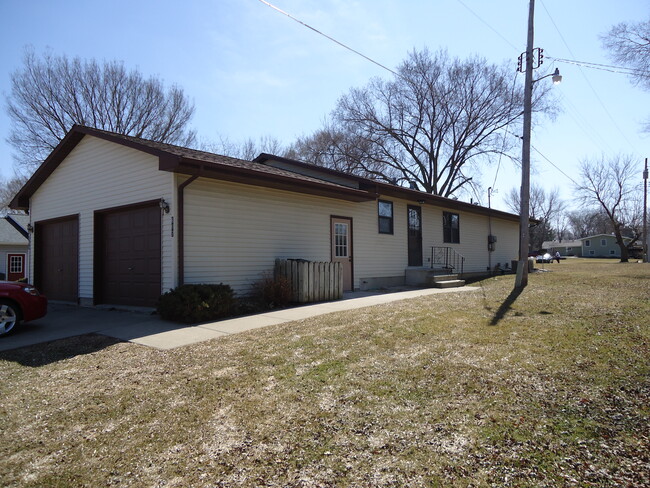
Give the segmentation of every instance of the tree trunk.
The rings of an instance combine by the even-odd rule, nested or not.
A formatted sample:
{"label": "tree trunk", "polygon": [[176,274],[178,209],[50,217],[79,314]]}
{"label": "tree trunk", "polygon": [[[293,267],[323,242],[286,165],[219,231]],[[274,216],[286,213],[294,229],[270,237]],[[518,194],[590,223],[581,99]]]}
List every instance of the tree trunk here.
{"label": "tree trunk", "polygon": [[629,255],[627,246],[626,246],[619,228],[615,228],[615,233],[616,241],[620,248],[621,254],[620,262],[629,262]]}

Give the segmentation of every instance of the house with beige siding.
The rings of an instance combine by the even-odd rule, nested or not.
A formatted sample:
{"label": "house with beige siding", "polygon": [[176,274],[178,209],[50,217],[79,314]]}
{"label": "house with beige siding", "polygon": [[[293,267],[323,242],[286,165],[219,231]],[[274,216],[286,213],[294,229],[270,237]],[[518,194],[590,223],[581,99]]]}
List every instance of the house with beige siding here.
{"label": "house with beige siding", "polygon": [[32,232],[29,277],[49,298],[87,305],[104,304],[153,306],[161,293],[184,283],[228,283],[238,294],[246,294],[254,282],[273,269],[276,258],[342,262],[345,290],[367,289],[406,283],[408,272],[438,267],[442,254],[462,257],[463,273],[486,273],[490,267],[511,262],[518,255],[518,216],[491,209],[351,175],[268,154],[247,161],[75,125],[13,200],[12,208],[28,210]]}
{"label": "house with beige siding", "polygon": [[27,277],[28,252],[29,236],[27,229],[29,221],[29,216],[22,214],[11,214],[0,218],[0,280],[15,281],[23,279]]}

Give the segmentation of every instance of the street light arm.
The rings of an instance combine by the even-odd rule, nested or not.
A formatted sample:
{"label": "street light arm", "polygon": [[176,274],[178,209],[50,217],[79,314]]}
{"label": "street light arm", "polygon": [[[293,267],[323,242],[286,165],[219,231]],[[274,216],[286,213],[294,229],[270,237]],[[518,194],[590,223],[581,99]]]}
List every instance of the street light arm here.
{"label": "street light arm", "polygon": [[559,84],[562,80],[562,76],[560,73],[558,68],[556,68],[554,72],[541,77],[537,79],[532,81],[533,84],[541,80],[546,78],[551,77],[554,84]]}

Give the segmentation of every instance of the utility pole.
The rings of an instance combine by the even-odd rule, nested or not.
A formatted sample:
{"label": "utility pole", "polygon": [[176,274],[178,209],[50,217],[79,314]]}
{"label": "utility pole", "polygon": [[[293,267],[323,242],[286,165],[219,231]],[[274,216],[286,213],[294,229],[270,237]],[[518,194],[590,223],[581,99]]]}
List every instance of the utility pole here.
{"label": "utility pole", "polygon": [[648,158],[645,158],[645,168],[643,171],[643,257],[643,262],[646,263],[648,262]]}
{"label": "utility pole", "polygon": [[515,289],[524,289],[528,283],[529,222],[530,167],[530,153],[532,116],[533,60],[534,28],[534,0],[530,0],[528,25],[527,46],[525,57],[525,74],[523,128],[522,159],[522,178],[520,200],[520,230],[519,257],[515,285]]}
{"label": "utility pole", "polygon": [[492,262],[491,258],[493,250],[494,245],[491,240],[492,238],[492,230],[491,207],[491,195],[495,190],[490,186],[487,191],[488,199],[488,207],[489,211],[488,216],[488,270],[491,276],[492,272]]}

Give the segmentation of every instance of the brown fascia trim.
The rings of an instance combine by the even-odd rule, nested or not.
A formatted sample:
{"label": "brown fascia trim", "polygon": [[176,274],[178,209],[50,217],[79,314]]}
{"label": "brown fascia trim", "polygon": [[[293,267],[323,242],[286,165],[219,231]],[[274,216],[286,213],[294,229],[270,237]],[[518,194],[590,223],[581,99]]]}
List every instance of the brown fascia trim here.
{"label": "brown fascia trim", "polygon": [[340,178],[345,178],[360,183],[366,183],[372,181],[357,175],[346,173],[326,167],[320,166],[289,158],[274,155],[266,153],[262,153],[252,161],[263,164],[267,161],[274,161],[282,162],[297,166],[308,170],[322,172]]}
{"label": "brown fascia trim", "polygon": [[[384,195],[410,200],[417,202],[422,202],[443,208],[460,211],[512,221],[519,222],[519,216],[517,215],[468,203],[439,196],[419,191],[391,185],[385,183],[376,182],[377,193]],[[531,222],[537,222],[537,221],[531,218]]]}
{"label": "brown fascia trim", "polygon": [[[378,199],[380,194],[417,202],[422,200],[426,203],[445,208],[498,218],[506,220],[519,221],[519,216],[514,214],[475,205],[465,202],[458,201],[447,198],[378,181],[351,174],[343,173],[333,169],[319,166],[288,158],[273,155],[266,153],[262,153],[252,161],[262,163],[270,160],[274,160],[287,163],[307,169],[318,171],[335,176],[348,178],[357,182],[360,184],[360,189],[372,189],[373,187]],[[531,218],[531,222],[539,222]]]}
{"label": "brown fascia trim", "polygon": [[85,135],[89,135],[141,151],[162,158],[170,154],[169,153],[125,138],[88,127],[75,124],[48,157],[19,191],[9,204],[9,208],[20,210],[27,210],[29,206],[29,199],[69,154]]}
{"label": "brown fascia trim", "polygon": [[325,197],[355,202],[371,201],[376,199],[377,195],[373,192],[342,187],[335,187],[329,184],[298,179],[286,176],[269,173],[262,173],[245,168],[233,167],[184,158],[179,158],[175,161],[171,158],[167,158],[163,163],[161,159],[160,169],[188,175],[194,175],[208,178],[264,187]]}

